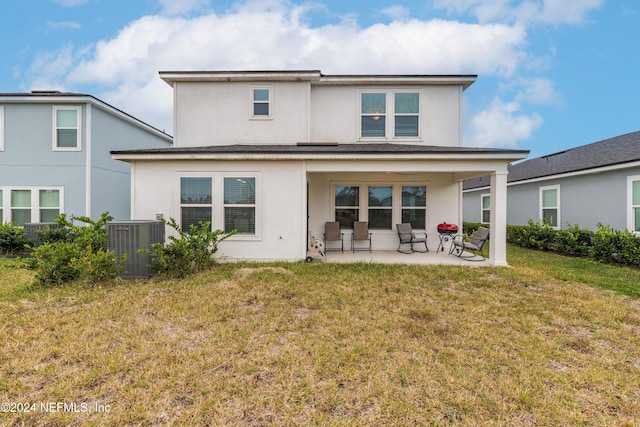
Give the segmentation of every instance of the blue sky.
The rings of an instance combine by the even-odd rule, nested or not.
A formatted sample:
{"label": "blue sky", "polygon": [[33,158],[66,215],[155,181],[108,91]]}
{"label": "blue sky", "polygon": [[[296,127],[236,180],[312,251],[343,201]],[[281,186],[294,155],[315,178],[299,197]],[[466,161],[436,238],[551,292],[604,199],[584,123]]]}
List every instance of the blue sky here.
{"label": "blue sky", "polygon": [[634,0],[401,0],[394,1],[298,0],[4,0],[1,31],[0,93],[50,89],[88,93],[172,134],[172,89],[157,77],[159,71],[188,70],[283,69],[318,69],[327,74],[478,74],[478,80],[465,92],[464,125],[465,145],[528,149],[534,157],[640,130],[640,89],[636,81],[640,66],[640,3]]}

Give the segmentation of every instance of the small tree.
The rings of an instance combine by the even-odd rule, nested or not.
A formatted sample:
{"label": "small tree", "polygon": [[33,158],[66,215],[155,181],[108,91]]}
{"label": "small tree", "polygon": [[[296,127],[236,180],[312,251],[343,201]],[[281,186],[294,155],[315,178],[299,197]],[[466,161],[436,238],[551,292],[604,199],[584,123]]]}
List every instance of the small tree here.
{"label": "small tree", "polygon": [[183,231],[174,218],[164,222],[178,233],[178,236],[169,236],[169,241],[166,245],[159,243],[152,244],[152,256],[151,268],[159,273],[164,274],[170,277],[181,278],[191,273],[204,270],[211,265],[213,256],[218,250],[218,244],[235,233],[235,229],[229,233],[219,230],[211,231],[211,222],[200,222],[196,225],[191,225],[189,231]]}

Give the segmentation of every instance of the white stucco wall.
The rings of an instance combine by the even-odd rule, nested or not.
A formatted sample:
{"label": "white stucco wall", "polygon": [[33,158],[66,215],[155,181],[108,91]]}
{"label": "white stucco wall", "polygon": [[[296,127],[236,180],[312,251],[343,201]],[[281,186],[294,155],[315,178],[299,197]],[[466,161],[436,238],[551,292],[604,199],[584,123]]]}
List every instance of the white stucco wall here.
{"label": "white stucco wall", "polygon": [[[285,82],[253,84],[241,82],[227,83],[213,83],[191,82],[189,83],[176,83],[174,91],[175,113],[175,125],[174,145],[178,147],[241,144],[292,144],[308,141],[308,116],[309,82]],[[252,118],[253,92],[254,88],[271,88],[271,116],[267,118]]]}
{"label": "white stucco wall", "polygon": [[[155,219],[158,214],[180,220],[180,176],[211,177],[213,181],[213,229],[224,229],[223,183],[224,177],[256,177],[256,236],[236,235],[221,243],[219,256],[229,259],[262,260],[302,260],[306,255],[308,215],[308,230],[317,237],[322,237],[325,222],[334,220],[335,185],[359,185],[361,189],[360,219],[366,221],[368,217],[366,198],[367,186],[393,186],[392,228],[388,230],[373,230],[373,250],[395,250],[399,246],[395,225],[402,222],[401,186],[427,186],[427,218],[426,231],[429,236],[429,248],[434,251],[439,244],[437,225],[443,222],[462,224],[460,181],[470,174],[480,174],[482,170],[495,170],[505,174],[506,166],[500,161],[450,161],[426,160],[422,161],[294,160],[206,160],[186,159],[182,160],[132,161],[132,219]],[[350,248],[351,230],[344,230],[345,250]],[[495,253],[504,255],[502,251],[496,249]],[[505,263],[504,256],[497,260]],[[504,192],[506,186],[496,190]]]}
{"label": "white stucco wall", "polygon": [[[387,86],[347,86],[313,85],[309,82],[278,82],[254,84],[246,82],[191,82],[175,84],[175,147],[239,144],[294,144],[298,142],[332,142],[345,143],[368,142],[384,142],[446,146],[461,146],[461,113],[462,91],[461,86],[449,85],[405,86],[394,88]],[[389,134],[384,138],[360,138],[360,92],[365,91],[386,92],[388,96],[388,105],[391,109],[394,90],[420,93],[420,110],[419,137],[395,138]],[[252,118],[252,88],[267,87],[271,89],[271,118]],[[393,111],[387,111],[388,124],[393,120]]]}
{"label": "white stucco wall", "polygon": [[268,162],[241,162],[176,161],[172,162],[157,161],[159,162],[135,162],[132,166],[133,171],[132,182],[134,191],[132,219],[155,219],[157,214],[162,214],[167,219],[172,217],[179,221],[180,215],[179,196],[180,188],[179,177],[184,176],[211,176],[213,180],[213,226],[215,230],[224,228],[223,220],[222,181],[225,176],[256,176],[256,236],[233,236],[221,243],[218,256],[234,259],[291,260],[302,260],[306,252],[305,180],[300,163]]}

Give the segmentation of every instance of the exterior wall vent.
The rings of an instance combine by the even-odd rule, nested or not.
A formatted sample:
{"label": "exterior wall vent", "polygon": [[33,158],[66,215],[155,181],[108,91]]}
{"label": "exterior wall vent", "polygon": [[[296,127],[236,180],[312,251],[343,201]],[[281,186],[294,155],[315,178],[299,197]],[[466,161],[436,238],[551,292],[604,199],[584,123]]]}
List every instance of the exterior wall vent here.
{"label": "exterior wall vent", "polygon": [[38,231],[59,228],[59,224],[52,222],[44,222],[42,223],[25,223],[23,227],[26,232],[26,238],[31,244],[32,248],[36,248],[42,244]]}
{"label": "exterior wall vent", "polygon": [[[148,265],[151,263],[151,245],[155,243],[164,243],[165,237],[165,225],[163,221],[149,220],[132,220],[128,221],[114,221],[106,223],[107,239],[107,249],[114,251],[117,258],[119,259],[124,255],[128,255],[123,264],[123,269],[120,274],[121,278],[133,278],[150,277],[153,272]],[[140,253],[139,250],[146,250],[147,252]]]}

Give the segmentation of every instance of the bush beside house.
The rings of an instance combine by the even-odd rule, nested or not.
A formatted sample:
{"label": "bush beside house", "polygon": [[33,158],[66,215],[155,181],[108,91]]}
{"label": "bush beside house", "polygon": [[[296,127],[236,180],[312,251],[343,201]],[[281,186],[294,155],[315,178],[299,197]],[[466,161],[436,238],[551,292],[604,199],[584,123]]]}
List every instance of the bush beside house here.
{"label": "bush beside house", "polygon": [[[77,280],[89,285],[115,279],[121,271],[126,255],[118,259],[114,251],[108,250],[106,224],[114,218],[107,213],[103,213],[98,221],[94,221],[87,217],[75,217],[74,220],[85,224],[78,227],[63,214],[57,217],[58,228],[40,231],[39,234],[43,244],[33,250],[31,263],[36,272],[36,279],[39,284],[52,285]],[[153,244],[151,268],[156,272],[171,277],[184,277],[191,273],[200,271],[211,265],[213,255],[217,252],[219,242],[233,234],[219,230],[211,231],[211,223],[202,223],[197,226],[192,225],[188,232],[182,232],[173,218],[166,224],[178,231],[178,237],[170,236],[168,244],[160,243]]]}
{"label": "bush beside house", "polygon": [[[507,225],[507,242],[521,247],[544,251],[551,251],[570,256],[589,257],[598,261],[621,265],[640,267],[640,237],[627,230],[620,231],[599,223],[596,232],[577,224],[573,225],[569,224],[563,229],[556,230],[549,225],[542,222],[529,220],[528,225],[524,226]],[[479,226],[489,227],[487,224],[464,222],[464,232],[471,236]]]}

